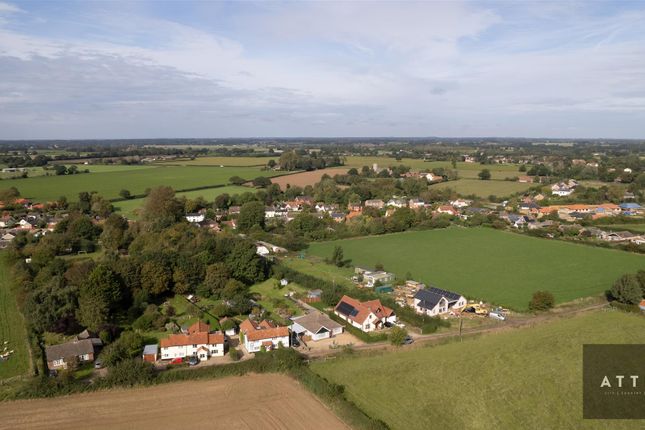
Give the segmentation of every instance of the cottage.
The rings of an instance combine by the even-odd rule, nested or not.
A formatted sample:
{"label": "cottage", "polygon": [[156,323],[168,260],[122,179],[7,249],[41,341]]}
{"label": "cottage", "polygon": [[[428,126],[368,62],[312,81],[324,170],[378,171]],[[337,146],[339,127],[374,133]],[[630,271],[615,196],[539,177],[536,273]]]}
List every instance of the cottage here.
{"label": "cottage", "polygon": [[158,357],[158,345],[156,344],[150,344],[144,346],[142,357],[143,361],[146,362],[153,363],[157,361]]}
{"label": "cottage", "polygon": [[577,184],[569,182],[570,183],[568,183],[561,182],[556,184],[552,185],[551,190],[552,190],[552,194],[555,195],[562,197],[568,196],[572,194],[574,190],[574,189]]}
{"label": "cottage", "polygon": [[90,339],[82,339],[46,347],[45,350],[48,368],[52,370],[67,369],[68,367],[89,362],[93,362],[95,357],[95,347]]}
{"label": "cottage", "polygon": [[316,311],[304,316],[290,318],[293,323],[290,328],[293,333],[306,340],[310,339],[314,341],[331,338],[342,333],[344,329],[342,325],[334,321],[326,315]]}
{"label": "cottage", "polygon": [[639,307],[644,313],[645,311],[645,300],[642,300],[639,305]]}
{"label": "cottage", "polygon": [[206,216],[202,213],[188,213],[190,214],[186,214],[185,218],[188,222],[193,223],[200,223],[204,221]]}
{"label": "cottage", "polygon": [[453,207],[454,206],[448,205],[443,205],[438,207],[435,211],[436,214],[449,214],[453,216],[458,216],[459,214],[458,210]]}
{"label": "cottage", "polygon": [[399,198],[393,198],[387,201],[389,202],[385,205],[389,207],[402,208],[407,206],[406,200]]}
{"label": "cottage", "polygon": [[452,207],[457,208],[465,208],[471,205],[474,202],[471,200],[461,199],[457,199],[449,202]]}
{"label": "cottage", "polygon": [[199,321],[188,328],[187,333],[174,334],[160,341],[161,351],[161,359],[166,360],[170,360],[177,358],[196,357],[200,359],[208,359],[213,356],[223,356],[225,339],[223,333],[210,333],[210,326],[202,321]]}
{"label": "cottage", "polygon": [[254,353],[263,350],[271,350],[280,347],[290,347],[290,335],[289,328],[285,326],[277,326],[266,320],[261,321],[260,323],[247,319],[240,324],[240,339],[248,353]]}
{"label": "cottage", "polygon": [[334,309],[335,314],[355,327],[360,329],[364,332],[370,332],[382,328],[387,324],[391,324],[396,322],[396,316],[393,310],[385,306],[378,300],[374,300],[362,302],[345,295],[341,299]]}
{"label": "cottage", "polygon": [[385,204],[383,201],[384,200],[377,199],[374,199],[370,200],[366,200],[365,203],[365,207],[371,207],[375,208],[380,209],[384,208]]}
{"label": "cottage", "polygon": [[423,200],[419,199],[410,199],[408,202],[408,207],[415,210],[417,209],[421,209],[425,207],[425,203]]}
{"label": "cottage", "polygon": [[444,314],[449,312],[452,310],[457,310],[466,306],[467,302],[466,298],[459,294],[434,287],[427,289],[422,289],[417,292],[414,297],[414,308],[417,313],[432,316]]}

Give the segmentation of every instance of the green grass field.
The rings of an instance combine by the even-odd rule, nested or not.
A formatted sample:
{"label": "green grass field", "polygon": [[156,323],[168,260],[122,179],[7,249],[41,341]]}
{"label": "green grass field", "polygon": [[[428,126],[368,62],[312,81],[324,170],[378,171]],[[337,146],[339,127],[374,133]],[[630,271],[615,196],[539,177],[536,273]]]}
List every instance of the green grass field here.
{"label": "green grass field", "polygon": [[[19,311],[15,296],[13,292],[9,273],[9,269],[4,255],[0,254],[0,353],[6,348],[14,351],[7,361],[0,361],[0,380],[22,375],[28,372],[29,368],[29,355],[27,345],[27,335],[23,317]],[[4,342],[9,342],[5,345],[4,346]]]}
{"label": "green grass field", "polygon": [[640,233],[645,233],[645,224],[614,224],[610,225],[605,225],[599,226],[606,230],[609,229],[616,231],[624,230],[628,230]]}
{"label": "green grass field", "polygon": [[617,420],[582,420],[582,345],[589,343],[645,343],[645,317],[616,312],[598,312],[547,323],[531,328],[525,328],[437,346],[386,353],[368,357],[346,358],[311,363],[312,369],[331,381],[344,386],[348,397],[369,415],[382,420],[393,429],[459,428],[478,429],[630,429],[643,428],[643,421]]}
{"label": "green grass field", "polygon": [[[256,293],[261,295],[261,298],[259,302],[264,308],[273,313],[277,305],[288,309],[294,315],[300,315],[302,310],[293,302],[285,297],[284,295],[290,292],[301,293],[306,291],[304,288],[293,282],[282,288],[274,288],[276,280],[272,278],[258,284],[253,285],[250,289],[251,293]],[[288,323],[288,321],[283,321],[283,323]]]}
{"label": "green grass field", "polygon": [[[211,202],[219,195],[226,193],[232,196],[232,195],[241,194],[245,192],[255,192],[255,189],[251,187],[237,186],[231,185],[233,186],[227,186],[186,192],[182,192],[175,194],[179,197],[183,196],[189,199],[194,199],[201,196],[202,197],[209,202]],[[137,210],[143,206],[145,199],[142,198],[120,201],[114,203],[116,210],[129,218],[136,218],[137,214]]]}
{"label": "green grass field", "polygon": [[484,228],[450,228],[441,230],[419,231],[311,244],[308,253],[322,257],[330,257],[335,245],[341,245],[346,258],[352,258],[352,265],[370,267],[380,262],[385,268],[402,278],[409,272],[414,279],[442,288],[459,292],[471,298],[484,300],[522,310],[526,309],[532,293],[538,290],[547,290],[553,293],[558,303],[570,301],[577,298],[600,294],[611,287],[612,283],[623,274],[645,269],[645,256],[625,252],[532,237]]}
{"label": "green grass field", "polygon": [[462,179],[433,185],[433,187],[451,188],[461,195],[475,195],[479,197],[486,198],[491,195],[499,197],[509,196],[515,193],[524,191],[530,188],[533,184],[516,182],[512,181],[494,180]]}
{"label": "green grass field", "polygon": [[248,166],[264,166],[272,159],[277,161],[277,157],[199,157],[193,160],[188,159],[172,160],[160,163],[161,164],[167,164],[191,166],[231,166],[235,167]]}
{"label": "green grass field", "polygon": [[151,168],[139,168],[131,170],[102,172],[74,175],[39,177],[21,179],[5,180],[0,183],[0,188],[6,188],[14,186],[20,191],[22,196],[37,201],[52,201],[65,194],[72,201],[76,200],[80,192],[87,191],[95,191],[107,198],[117,198],[121,189],[127,189],[133,194],[141,194],[148,188],[164,185],[170,186],[177,190],[206,186],[222,185],[227,184],[230,177],[237,176],[247,179],[252,179],[259,176],[275,176],[277,172],[269,171],[264,171],[254,167],[203,167],[173,166],[161,167]]}

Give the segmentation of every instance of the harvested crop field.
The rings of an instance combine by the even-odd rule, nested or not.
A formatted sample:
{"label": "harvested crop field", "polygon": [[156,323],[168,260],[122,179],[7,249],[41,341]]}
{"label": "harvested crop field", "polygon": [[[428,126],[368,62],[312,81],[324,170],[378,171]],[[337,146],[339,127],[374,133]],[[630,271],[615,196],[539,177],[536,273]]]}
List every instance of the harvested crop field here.
{"label": "harvested crop field", "polygon": [[307,185],[313,185],[320,181],[321,177],[326,174],[332,177],[338,174],[346,174],[349,168],[341,167],[335,167],[299,173],[272,178],[271,179],[272,183],[278,184],[282,190],[286,189],[287,185],[303,187]]}
{"label": "harvested crop field", "polygon": [[211,429],[347,429],[348,427],[311,394],[287,376],[271,374],[261,374],[229,378],[175,383],[143,388],[111,390],[49,399],[26,400],[4,403],[0,403],[0,429],[54,429],[87,428],[90,419],[92,429],[178,429],[196,425]]}

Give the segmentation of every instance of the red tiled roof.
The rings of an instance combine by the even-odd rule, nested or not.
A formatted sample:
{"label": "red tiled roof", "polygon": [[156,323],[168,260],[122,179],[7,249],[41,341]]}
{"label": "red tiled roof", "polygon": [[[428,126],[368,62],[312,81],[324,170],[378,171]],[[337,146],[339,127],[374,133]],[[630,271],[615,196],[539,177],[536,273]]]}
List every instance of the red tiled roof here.
{"label": "red tiled roof", "polygon": [[188,328],[188,332],[189,334],[205,332],[207,333],[210,332],[210,327],[207,323],[203,322],[200,320],[195,323]]}
{"label": "red tiled roof", "polygon": [[254,341],[279,337],[289,336],[289,329],[285,326],[277,326],[266,320],[264,320],[258,324],[248,318],[240,324],[240,331],[244,333],[248,340]]}
{"label": "red tiled roof", "polygon": [[280,327],[262,329],[258,330],[252,331],[246,334],[248,340],[252,341],[256,341],[266,339],[270,339],[278,337],[289,337],[289,331],[288,327],[284,326],[278,326]]}
{"label": "red tiled roof", "polygon": [[160,345],[163,349],[165,347],[182,346],[196,344],[224,344],[224,335],[220,333],[208,333],[200,332],[202,333],[184,334],[174,334],[160,341]]}
{"label": "red tiled roof", "polygon": [[386,318],[394,314],[393,310],[383,305],[378,299],[364,302],[361,302],[351,297],[344,295],[341,299],[336,308],[343,302],[348,304],[355,308],[358,312],[356,315],[346,317],[355,321],[361,325],[372,312],[378,319]]}

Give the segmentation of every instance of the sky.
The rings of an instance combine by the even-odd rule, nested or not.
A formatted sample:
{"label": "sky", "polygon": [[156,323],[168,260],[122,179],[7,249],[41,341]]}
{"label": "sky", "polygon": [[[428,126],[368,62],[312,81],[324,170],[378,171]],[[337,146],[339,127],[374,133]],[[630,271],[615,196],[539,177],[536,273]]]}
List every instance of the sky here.
{"label": "sky", "polygon": [[387,136],[619,138],[645,138],[645,1],[470,2],[367,2],[228,2],[0,1],[0,139],[57,139],[249,137],[348,137]]}

